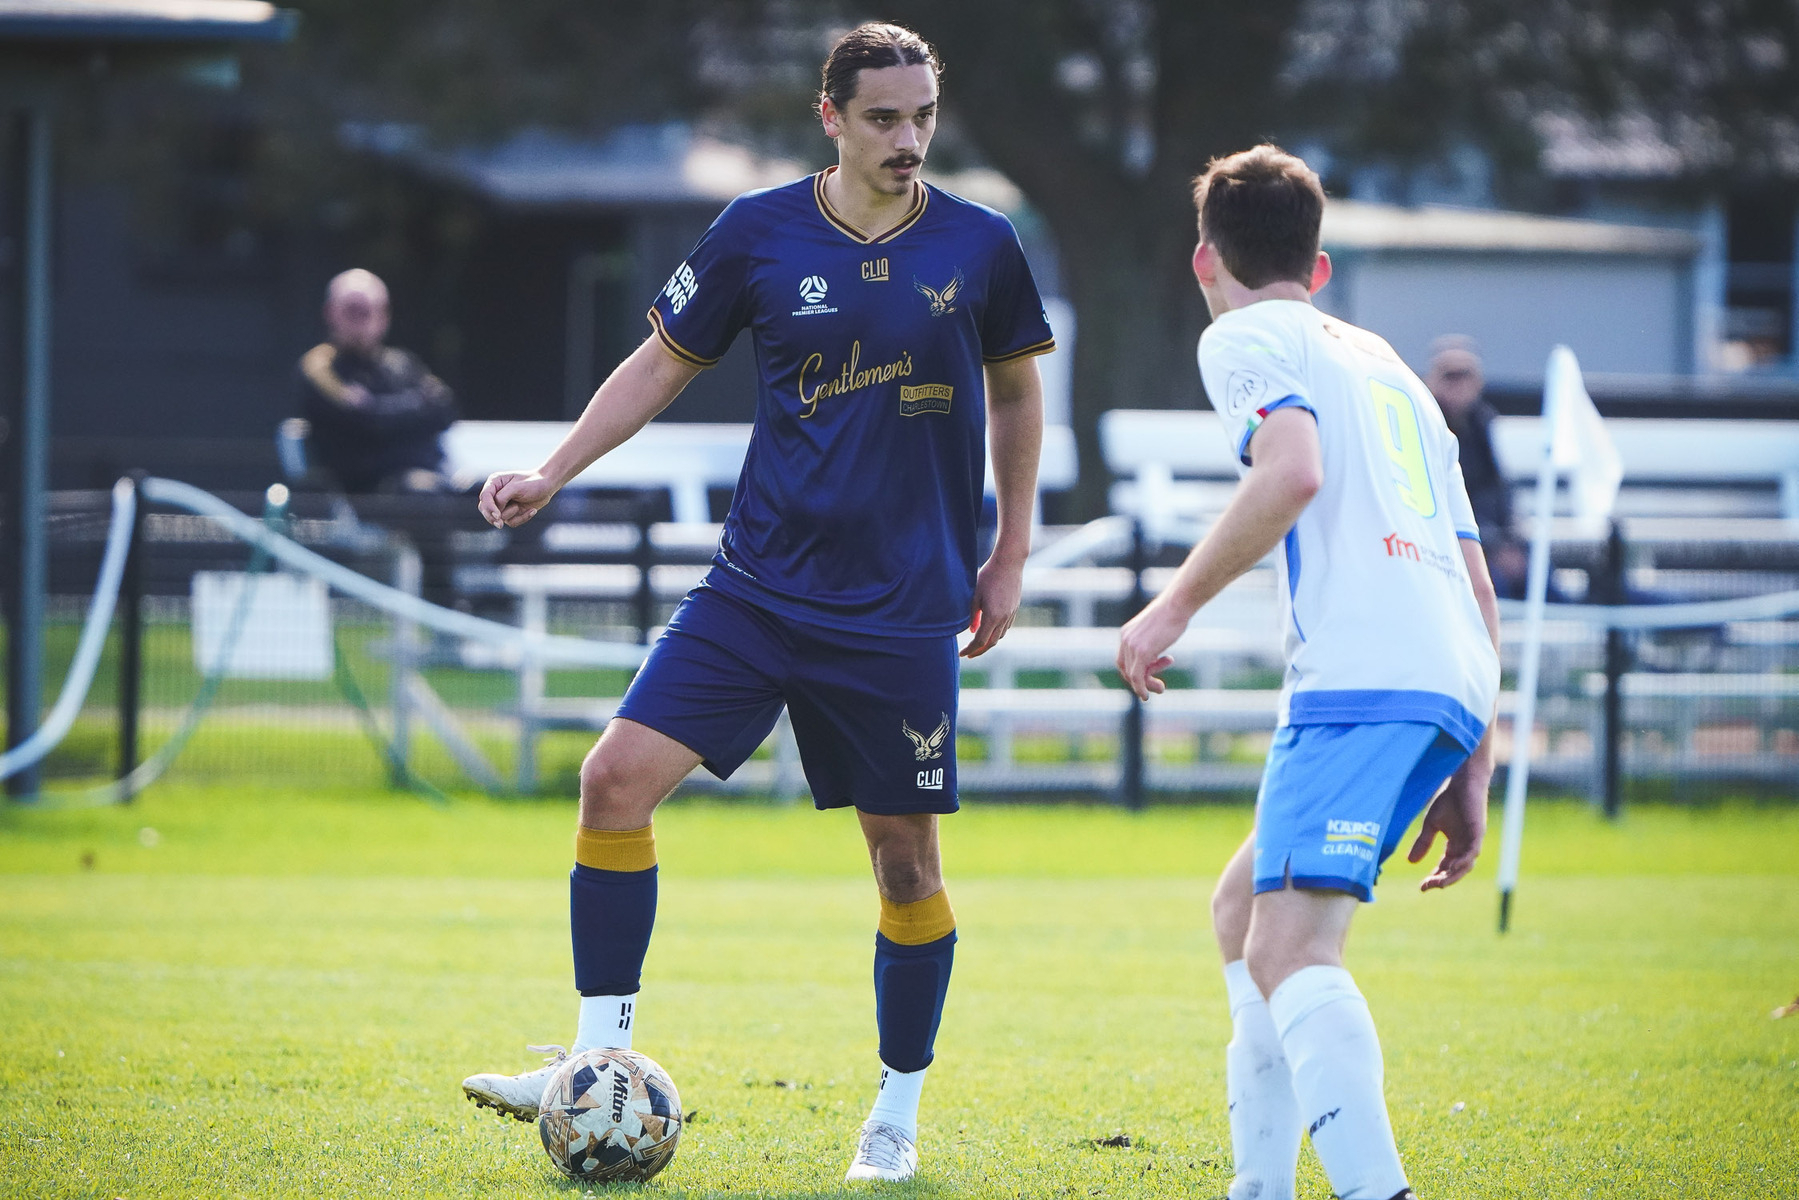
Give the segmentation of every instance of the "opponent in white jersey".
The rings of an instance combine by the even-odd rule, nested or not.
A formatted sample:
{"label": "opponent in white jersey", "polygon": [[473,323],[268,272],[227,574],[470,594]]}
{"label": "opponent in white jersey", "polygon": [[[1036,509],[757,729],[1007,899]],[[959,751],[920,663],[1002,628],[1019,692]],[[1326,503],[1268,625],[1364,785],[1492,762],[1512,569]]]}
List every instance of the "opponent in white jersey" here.
{"label": "opponent in white jersey", "polygon": [[1268,299],[1220,314],[1201,337],[1198,358],[1208,396],[1215,397],[1243,474],[1250,470],[1249,442],[1269,414],[1291,406],[1312,414],[1322,453],[1323,482],[1276,552],[1287,665],[1280,712],[1280,725],[1422,721],[1438,725],[1471,752],[1479,742],[1495,698],[1499,674],[1494,649],[1468,578],[1458,541],[1480,539],[1457,459],[1457,444],[1428,389],[1380,337],[1324,314],[1306,300]]}
{"label": "opponent in white jersey", "polygon": [[1233,1023],[1226,1070],[1235,1168],[1231,1200],[1293,1200],[1299,1137],[1307,1132],[1340,1200],[1412,1200],[1384,1103],[1380,1047],[1369,1010],[1342,962],[1343,946],[1358,902],[1369,900],[1382,863],[1420,812],[1426,816],[1409,858],[1420,861],[1440,832],[1447,848],[1423,888],[1447,887],[1471,870],[1481,844],[1492,758],[1487,732],[1498,692],[1497,607],[1451,437],[1430,393],[1380,338],[1317,312],[1309,297],[1329,280],[1330,260],[1318,250],[1323,190],[1305,163],[1271,145],[1215,161],[1194,185],[1202,235],[1193,266],[1213,318],[1198,352],[1207,393],[1223,415],[1243,470],[1233,502],[1162,593],[1122,630],[1118,670],[1141,698],[1161,692],[1167,651],[1205,601],[1273,551],[1279,567],[1287,665],[1280,717],[1258,800],[1255,831],[1226,867],[1213,897],[1214,927],[1223,956]]}

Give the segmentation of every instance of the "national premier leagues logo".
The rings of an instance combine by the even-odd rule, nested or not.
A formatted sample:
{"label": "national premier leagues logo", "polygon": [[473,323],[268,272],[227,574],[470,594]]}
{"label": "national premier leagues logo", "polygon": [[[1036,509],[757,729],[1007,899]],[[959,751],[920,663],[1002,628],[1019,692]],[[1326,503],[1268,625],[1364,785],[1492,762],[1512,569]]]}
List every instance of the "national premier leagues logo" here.
{"label": "national premier leagues logo", "polygon": [[806,277],[800,281],[798,289],[803,306],[790,314],[795,317],[829,314],[837,312],[836,308],[828,305],[827,300],[829,285],[821,275],[813,274]]}
{"label": "national premier leagues logo", "polygon": [[940,725],[929,735],[922,734],[911,728],[902,717],[902,732],[912,742],[916,761],[922,762],[942,757],[944,744],[950,731],[950,720],[947,713],[943,713]]}
{"label": "national premier leagues logo", "polygon": [[945,316],[956,311],[955,304],[964,283],[963,274],[958,269],[953,278],[940,289],[934,289],[915,277],[914,282],[915,289],[925,296],[930,302],[930,316],[935,317]]}

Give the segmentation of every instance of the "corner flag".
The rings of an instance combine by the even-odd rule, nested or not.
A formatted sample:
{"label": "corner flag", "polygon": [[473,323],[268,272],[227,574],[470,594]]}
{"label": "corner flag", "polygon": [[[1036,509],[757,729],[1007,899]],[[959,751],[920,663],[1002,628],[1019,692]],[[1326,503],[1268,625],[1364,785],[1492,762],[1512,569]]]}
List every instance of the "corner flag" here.
{"label": "corner flag", "polygon": [[1558,476],[1566,471],[1574,515],[1583,521],[1601,525],[1610,517],[1623,476],[1622,462],[1586,389],[1575,354],[1566,346],[1555,346],[1547,362],[1541,423],[1542,436],[1526,592],[1525,636],[1518,678],[1499,863],[1500,933],[1508,930],[1512,898],[1518,879],[1541,652],[1541,640],[1550,561],[1550,545]]}

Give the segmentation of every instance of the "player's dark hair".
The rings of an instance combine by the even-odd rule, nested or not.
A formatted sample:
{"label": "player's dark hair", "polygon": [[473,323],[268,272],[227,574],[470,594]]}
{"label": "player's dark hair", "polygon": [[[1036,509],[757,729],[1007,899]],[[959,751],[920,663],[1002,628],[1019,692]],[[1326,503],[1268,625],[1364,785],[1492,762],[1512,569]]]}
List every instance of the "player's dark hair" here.
{"label": "player's dark hair", "polygon": [[827,96],[841,112],[856,95],[860,70],[927,64],[941,84],[942,67],[934,48],[915,32],[893,23],[867,22],[845,33],[833,46],[822,66],[820,103]]}
{"label": "player's dark hair", "polygon": [[1301,159],[1272,144],[1265,144],[1213,160],[1193,184],[1201,239],[1215,247],[1231,275],[1249,289],[1260,288],[1277,281],[1295,281],[1309,286],[1320,245],[1324,193],[1318,177]]}

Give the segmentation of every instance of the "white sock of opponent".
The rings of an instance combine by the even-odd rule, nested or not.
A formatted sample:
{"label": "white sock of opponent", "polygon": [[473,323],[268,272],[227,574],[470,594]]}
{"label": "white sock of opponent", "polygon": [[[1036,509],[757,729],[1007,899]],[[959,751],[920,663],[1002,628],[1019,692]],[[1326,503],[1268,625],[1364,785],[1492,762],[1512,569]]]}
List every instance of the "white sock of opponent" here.
{"label": "white sock of opponent", "polygon": [[1291,1071],[1267,1004],[1250,975],[1246,961],[1240,959],[1224,965],[1234,1035],[1227,1048],[1227,1092],[1235,1177],[1229,1191],[1229,1200],[1294,1200],[1297,1156],[1303,1127],[1294,1091]]}
{"label": "white sock of opponent", "polygon": [[636,995],[620,996],[581,996],[577,1032],[571,1054],[597,1048],[631,1049]]}
{"label": "white sock of opponent", "polygon": [[882,1122],[897,1128],[916,1144],[918,1134],[918,1113],[924,1078],[928,1068],[908,1073],[898,1072],[883,1066],[880,1087],[874,1104],[869,1115],[869,1120]]}
{"label": "white sock of opponent", "polygon": [[1283,981],[1269,998],[1269,1009],[1291,1068],[1301,1116],[1336,1196],[1343,1200],[1390,1200],[1407,1187],[1384,1100],[1382,1055],[1372,1016],[1350,973],[1340,967],[1316,966],[1304,967]]}

